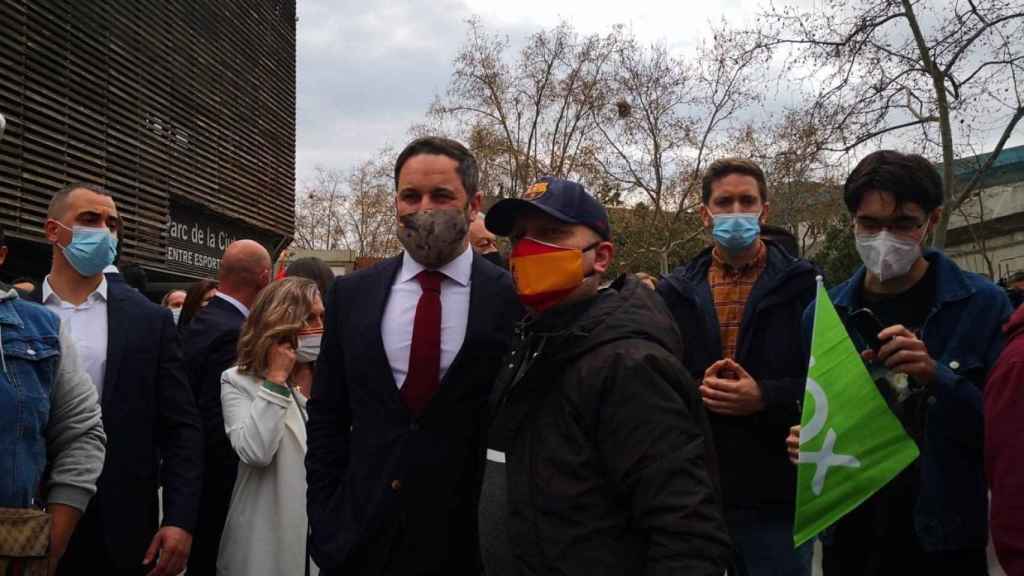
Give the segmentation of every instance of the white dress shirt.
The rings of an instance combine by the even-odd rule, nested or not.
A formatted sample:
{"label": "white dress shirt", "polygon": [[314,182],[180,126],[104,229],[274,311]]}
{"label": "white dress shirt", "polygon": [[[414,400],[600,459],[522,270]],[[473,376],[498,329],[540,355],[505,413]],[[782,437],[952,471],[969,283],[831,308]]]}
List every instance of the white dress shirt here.
{"label": "white dress shirt", "polygon": [[[416,310],[423,289],[415,276],[426,268],[415,260],[407,253],[403,253],[402,266],[391,289],[382,319],[381,334],[386,354],[392,369],[395,382],[400,389],[404,384],[408,371]],[[472,271],[473,251],[467,247],[462,254],[438,270],[445,276],[441,284],[441,359],[439,379],[443,380],[448,369],[462,347],[467,330],[470,298],[470,280]]]}
{"label": "white dress shirt", "polygon": [[100,397],[102,398],[108,347],[107,287],[106,278],[101,276],[101,282],[82,304],[77,306],[63,301],[52,289],[47,275],[42,287],[42,297],[44,305],[56,313],[67,327],[68,333],[74,341],[79,351],[80,363],[92,380]]}
{"label": "white dress shirt", "polygon": [[226,294],[222,293],[218,291],[214,296],[222,299],[230,303],[238,309],[242,313],[245,318],[248,318],[250,312],[249,308],[236,299]]}

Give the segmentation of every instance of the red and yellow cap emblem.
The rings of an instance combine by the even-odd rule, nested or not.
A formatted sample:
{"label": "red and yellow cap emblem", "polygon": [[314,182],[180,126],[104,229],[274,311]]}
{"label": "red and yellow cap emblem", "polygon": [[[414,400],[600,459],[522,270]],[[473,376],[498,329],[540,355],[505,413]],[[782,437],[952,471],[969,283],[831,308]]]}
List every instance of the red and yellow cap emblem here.
{"label": "red and yellow cap emblem", "polygon": [[548,182],[544,181],[539,181],[530,186],[522,196],[522,199],[529,200],[534,200],[540,197],[544,194],[548,192],[549,186]]}

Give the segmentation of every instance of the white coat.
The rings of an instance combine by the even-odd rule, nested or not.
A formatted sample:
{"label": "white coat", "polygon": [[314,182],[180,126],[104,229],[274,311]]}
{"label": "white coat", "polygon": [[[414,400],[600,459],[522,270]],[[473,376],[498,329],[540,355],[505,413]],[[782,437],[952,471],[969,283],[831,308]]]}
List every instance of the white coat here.
{"label": "white coat", "polygon": [[[305,409],[305,399],[296,390],[290,398],[264,388],[262,380],[241,373],[234,367],[222,373],[221,398],[226,433],[240,461],[229,510],[220,544],[217,571],[220,576],[260,576],[301,575],[304,571],[307,526],[305,458],[306,448],[306,429],[299,408]],[[311,575],[319,571],[312,564]]]}

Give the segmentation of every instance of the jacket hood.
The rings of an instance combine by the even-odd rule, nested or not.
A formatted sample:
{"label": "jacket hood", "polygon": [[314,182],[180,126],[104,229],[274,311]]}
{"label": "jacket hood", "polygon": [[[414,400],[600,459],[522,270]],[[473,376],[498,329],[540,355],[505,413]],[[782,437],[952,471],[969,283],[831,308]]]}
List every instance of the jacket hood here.
{"label": "jacket hood", "polygon": [[1017,309],[1003,328],[1007,341],[1024,334],[1024,304]]}
{"label": "jacket hood", "polygon": [[682,342],[670,314],[655,292],[643,284],[632,275],[624,274],[594,298],[559,309],[555,309],[535,320],[526,328],[534,335],[547,337],[546,347],[554,360],[567,360],[581,356],[597,348],[619,340],[640,339],[655,343],[677,357],[682,357]]}

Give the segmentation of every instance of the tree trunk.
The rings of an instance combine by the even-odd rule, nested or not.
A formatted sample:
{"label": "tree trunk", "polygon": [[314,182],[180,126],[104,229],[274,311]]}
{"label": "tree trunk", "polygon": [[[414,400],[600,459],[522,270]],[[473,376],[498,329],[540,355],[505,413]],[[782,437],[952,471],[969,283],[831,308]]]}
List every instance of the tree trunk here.
{"label": "tree trunk", "polygon": [[932,57],[910,0],[902,0],[904,11],[919,51],[922,63],[932,79],[938,106],[941,143],[943,155],[943,203],[946,209],[942,211],[939,222],[933,233],[932,247],[942,250],[945,246],[947,230],[952,207],[951,201],[957,188],[953,164],[953,137],[950,123],[948,97],[945,87],[945,76]]}

